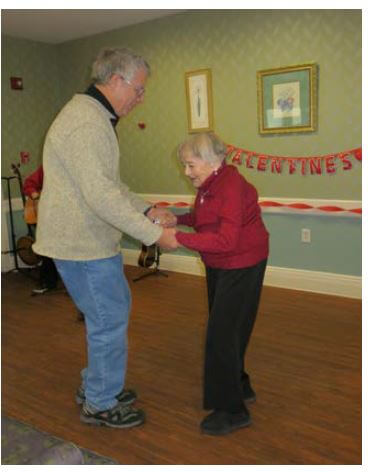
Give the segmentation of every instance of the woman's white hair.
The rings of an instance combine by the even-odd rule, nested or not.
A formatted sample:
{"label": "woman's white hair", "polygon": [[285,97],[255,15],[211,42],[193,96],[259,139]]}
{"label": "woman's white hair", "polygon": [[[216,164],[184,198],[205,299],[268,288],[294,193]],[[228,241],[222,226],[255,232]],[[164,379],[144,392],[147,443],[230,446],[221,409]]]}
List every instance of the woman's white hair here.
{"label": "woman's white hair", "polygon": [[131,80],[138,69],[144,68],[148,76],[150,73],[150,67],[143,57],[138,55],[126,48],[103,48],[99,53],[92,66],[92,74],[91,76],[95,83],[100,84],[104,84],[108,82],[112,75],[117,74],[121,75],[125,80]]}
{"label": "woman's white hair", "polygon": [[179,145],[177,153],[179,158],[182,158],[183,153],[188,151],[195,156],[201,159],[209,164],[213,164],[217,165],[222,163],[226,156],[227,147],[221,139],[213,132],[209,132],[205,133],[199,133],[191,136],[184,141]]}

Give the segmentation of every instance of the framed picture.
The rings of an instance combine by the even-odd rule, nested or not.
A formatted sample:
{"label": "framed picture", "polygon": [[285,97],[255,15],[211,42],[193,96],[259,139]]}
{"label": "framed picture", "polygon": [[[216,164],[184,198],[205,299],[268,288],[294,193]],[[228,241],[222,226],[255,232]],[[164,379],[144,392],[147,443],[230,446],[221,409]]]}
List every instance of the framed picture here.
{"label": "framed picture", "polygon": [[257,82],[259,121],[259,133],[264,134],[311,132],[316,130],[316,117],[317,109],[316,105],[317,93],[317,68],[315,63],[296,65],[273,69],[263,70],[257,72]]}
{"label": "framed picture", "polygon": [[203,69],[187,72],[185,74],[185,79],[187,103],[187,111],[189,132],[201,132],[213,130],[212,90],[211,79],[211,69]]}

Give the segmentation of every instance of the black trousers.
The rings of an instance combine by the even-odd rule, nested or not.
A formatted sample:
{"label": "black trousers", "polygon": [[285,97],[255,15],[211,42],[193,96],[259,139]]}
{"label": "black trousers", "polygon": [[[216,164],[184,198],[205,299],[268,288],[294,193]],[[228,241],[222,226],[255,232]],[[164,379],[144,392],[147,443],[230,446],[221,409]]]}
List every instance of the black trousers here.
{"label": "black trousers", "polygon": [[245,408],[243,398],[244,392],[251,388],[249,377],[244,368],[244,359],[249,340],[252,333],[258,309],[267,261],[266,259],[254,266],[240,269],[224,269],[206,268],[209,310],[209,316],[206,341],[204,375],[204,409],[217,409],[232,412],[239,412]]}
{"label": "black trousers", "polygon": [[40,268],[40,280],[41,286],[50,289],[56,288],[59,276],[54,262],[51,258],[42,256],[42,262]]}

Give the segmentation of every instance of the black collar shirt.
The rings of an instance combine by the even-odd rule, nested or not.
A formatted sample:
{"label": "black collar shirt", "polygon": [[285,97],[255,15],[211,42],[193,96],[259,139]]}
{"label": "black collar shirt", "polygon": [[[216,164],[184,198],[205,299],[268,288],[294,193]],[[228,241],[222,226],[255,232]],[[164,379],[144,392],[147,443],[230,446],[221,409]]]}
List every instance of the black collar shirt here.
{"label": "black collar shirt", "polygon": [[116,133],[116,126],[119,120],[119,117],[114,110],[114,109],[110,103],[100,90],[93,84],[88,87],[88,88],[85,93],[86,94],[99,101],[113,116],[110,120],[115,131]]}

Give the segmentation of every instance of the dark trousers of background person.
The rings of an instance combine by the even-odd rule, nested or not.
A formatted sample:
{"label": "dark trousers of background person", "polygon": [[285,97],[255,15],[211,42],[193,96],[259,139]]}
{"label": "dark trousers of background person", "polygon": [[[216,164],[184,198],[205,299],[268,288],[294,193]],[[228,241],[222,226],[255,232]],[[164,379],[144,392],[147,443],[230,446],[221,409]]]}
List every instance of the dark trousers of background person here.
{"label": "dark trousers of background person", "polygon": [[206,268],[209,310],[206,344],[204,382],[204,408],[222,410],[232,413],[236,413],[245,409],[243,398],[247,395],[251,388],[249,378],[244,368],[244,357],[256,318],[267,261],[266,259],[253,266],[240,269],[227,269]]}
{"label": "dark trousers of background person", "polygon": [[40,283],[42,288],[52,289],[56,288],[58,281],[58,273],[53,260],[49,257],[41,256],[42,262],[40,266]]}

